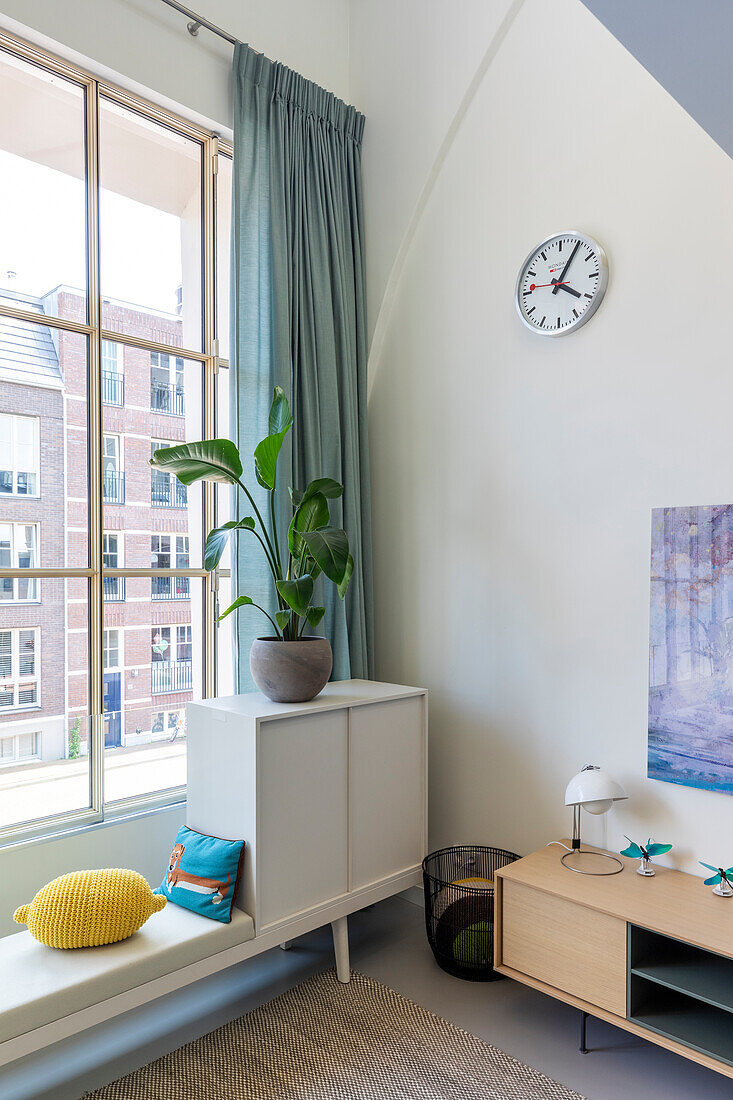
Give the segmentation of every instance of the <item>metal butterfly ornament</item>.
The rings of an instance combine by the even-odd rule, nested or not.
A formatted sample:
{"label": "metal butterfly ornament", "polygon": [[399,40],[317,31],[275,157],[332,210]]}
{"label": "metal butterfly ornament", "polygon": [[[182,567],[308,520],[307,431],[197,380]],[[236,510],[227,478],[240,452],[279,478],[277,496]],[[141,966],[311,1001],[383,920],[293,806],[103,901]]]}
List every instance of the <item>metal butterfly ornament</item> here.
{"label": "metal butterfly ornament", "polygon": [[652,842],[652,838],[648,839],[646,845],[636,844],[628,836],[624,836],[629,842],[629,847],[623,850],[620,854],[632,858],[637,858],[641,861],[636,873],[645,877],[651,877],[655,875],[654,869],[650,866],[652,858],[670,852],[672,844],[661,844]]}
{"label": "metal butterfly ornament", "polygon": [[726,897],[733,897],[733,867],[725,869],[711,865],[700,861],[700,864],[708,870],[715,872],[712,876],[704,880],[704,885],[714,887],[713,891],[717,896]]}

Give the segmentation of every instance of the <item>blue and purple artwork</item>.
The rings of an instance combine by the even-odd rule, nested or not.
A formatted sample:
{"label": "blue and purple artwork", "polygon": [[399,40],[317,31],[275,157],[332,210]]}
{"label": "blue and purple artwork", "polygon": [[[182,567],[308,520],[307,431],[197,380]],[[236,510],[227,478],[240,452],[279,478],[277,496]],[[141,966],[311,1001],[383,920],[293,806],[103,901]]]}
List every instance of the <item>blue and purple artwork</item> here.
{"label": "blue and purple artwork", "polygon": [[648,735],[648,774],[651,779],[733,793],[733,505],[653,509],[652,520]]}

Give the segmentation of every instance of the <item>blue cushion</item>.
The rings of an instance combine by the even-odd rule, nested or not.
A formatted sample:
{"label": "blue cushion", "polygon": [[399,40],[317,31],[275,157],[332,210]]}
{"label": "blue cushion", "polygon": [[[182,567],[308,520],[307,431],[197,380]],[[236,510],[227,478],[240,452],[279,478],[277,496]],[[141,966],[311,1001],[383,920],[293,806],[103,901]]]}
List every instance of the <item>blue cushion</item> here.
{"label": "blue cushion", "polygon": [[170,902],[226,924],[231,921],[231,909],[238,888],[245,841],[229,841],[206,835],[182,826],[177,833],[168,868],[160,887],[154,892],[165,896]]}

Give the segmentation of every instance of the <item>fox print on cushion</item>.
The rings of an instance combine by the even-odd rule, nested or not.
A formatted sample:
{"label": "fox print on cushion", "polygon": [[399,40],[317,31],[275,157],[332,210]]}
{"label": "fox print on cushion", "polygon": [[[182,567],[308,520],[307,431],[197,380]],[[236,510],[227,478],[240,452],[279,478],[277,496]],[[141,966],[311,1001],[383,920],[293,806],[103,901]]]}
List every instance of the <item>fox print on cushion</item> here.
{"label": "fox print on cushion", "polygon": [[232,905],[238,889],[244,851],[244,841],[230,841],[200,833],[183,825],[177,833],[166,872],[160,887],[156,891],[175,904],[224,923],[230,923]]}
{"label": "fox print on cushion", "polygon": [[127,938],[139,929],[151,915],[161,910],[166,904],[166,898],[154,894],[146,880],[136,871],[121,869],[100,869],[72,872],[58,877],[38,891],[31,903],[19,907],[14,914],[14,922],[27,925],[33,938],[48,946],[62,949],[96,946],[113,943]]}

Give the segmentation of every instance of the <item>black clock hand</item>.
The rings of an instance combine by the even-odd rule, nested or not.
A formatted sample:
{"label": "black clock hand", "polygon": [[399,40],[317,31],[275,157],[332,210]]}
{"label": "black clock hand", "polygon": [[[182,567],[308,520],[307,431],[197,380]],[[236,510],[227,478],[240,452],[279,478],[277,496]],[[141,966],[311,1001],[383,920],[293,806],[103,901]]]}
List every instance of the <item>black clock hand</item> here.
{"label": "black clock hand", "polygon": [[557,289],[561,289],[574,296],[580,299],[581,295],[579,291],[575,290],[565,283],[560,283],[553,279],[552,281],[554,285],[553,289],[553,293],[555,293]]}
{"label": "black clock hand", "polygon": [[[560,278],[556,281],[561,284],[565,279],[566,274],[577,251],[580,243],[580,241],[578,240],[570,255],[560,276]],[[554,286],[552,293],[557,294],[557,286]]]}

